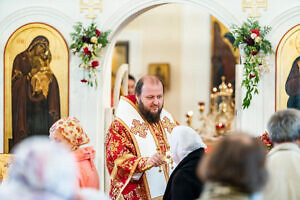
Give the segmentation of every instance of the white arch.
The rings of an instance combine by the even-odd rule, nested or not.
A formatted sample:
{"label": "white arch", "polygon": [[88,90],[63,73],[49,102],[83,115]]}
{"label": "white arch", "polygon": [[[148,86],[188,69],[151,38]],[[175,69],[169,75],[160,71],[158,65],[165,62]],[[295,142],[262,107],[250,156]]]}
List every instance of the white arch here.
{"label": "white arch", "polygon": [[[103,71],[102,76],[100,80],[100,85],[102,85],[102,106],[101,104],[102,110],[107,110],[110,106],[110,101],[106,98],[110,96],[111,72],[111,61],[113,50],[116,40],[117,36],[120,32],[125,26],[139,15],[157,6],[158,6],[170,3],[179,3],[187,5],[190,5],[204,9],[211,14],[215,16],[219,20],[227,27],[229,27],[233,24],[241,24],[241,21],[233,16],[228,10],[214,0],[132,0],[124,7],[122,7],[117,10],[104,22],[102,26],[103,30],[111,30],[110,39],[111,41],[107,48],[105,53],[103,56],[103,60],[102,67]],[[101,127],[105,127],[105,114],[103,111],[100,118],[101,119]],[[104,138],[105,132],[104,128],[100,136]]]}
{"label": "white arch", "polygon": [[180,3],[194,6],[206,9],[210,13],[220,20],[226,27],[230,27],[233,24],[240,24],[240,21],[233,16],[230,12],[217,2],[213,0],[200,0],[202,1],[196,0],[134,0],[129,2],[131,3],[125,7],[119,8],[104,24],[102,28],[112,30],[112,36],[114,37],[115,33],[124,27],[128,23],[134,19],[135,17],[152,8],[161,5],[171,3]]}
{"label": "white arch", "polygon": [[122,7],[117,10],[112,14],[110,18],[105,21],[103,27],[104,30],[111,30],[111,34],[110,38],[111,42],[108,46],[105,54],[103,58],[104,61],[103,66],[103,76],[100,80],[103,86],[102,94],[104,107],[109,105],[108,99],[105,100],[110,91],[109,90],[111,81],[110,78],[111,69],[110,62],[115,41],[118,34],[126,25],[139,15],[154,7],[170,3],[180,3],[194,6],[202,8],[206,10],[217,18],[227,27],[229,27],[233,24],[241,24],[240,20],[236,18],[225,8],[214,0],[159,0],[133,0],[128,3],[126,7]]}
{"label": "white arch", "polygon": [[286,32],[293,27],[299,24],[300,24],[300,14],[299,16],[300,10],[300,6],[298,6],[287,10],[283,12],[279,15],[274,18],[271,22],[270,25],[272,28],[271,35],[272,37],[270,38],[272,43],[277,45],[275,46],[277,47],[281,39]]}

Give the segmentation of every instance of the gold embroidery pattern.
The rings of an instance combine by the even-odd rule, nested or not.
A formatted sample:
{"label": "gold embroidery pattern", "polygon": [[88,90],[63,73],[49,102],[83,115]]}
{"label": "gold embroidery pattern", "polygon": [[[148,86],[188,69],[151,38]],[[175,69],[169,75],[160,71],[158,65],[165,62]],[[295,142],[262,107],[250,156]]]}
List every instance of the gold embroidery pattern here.
{"label": "gold embroidery pattern", "polygon": [[7,175],[8,169],[11,165],[13,160],[13,155],[11,154],[0,154],[0,181],[3,181],[1,180],[6,179],[8,174]]}
{"label": "gold embroidery pattern", "polygon": [[169,118],[168,118],[165,116],[162,121],[163,128],[166,128],[169,133],[172,133],[170,132],[174,129],[173,128],[177,126],[176,123],[172,123]]}
{"label": "gold embroidery pattern", "polygon": [[139,120],[134,119],[132,123],[133,127],[130,130],[130,132],[143,138],[146,138],[147,134],[146,130],[148,129],[148,128],[145,122],[141,123],[140,122]]}

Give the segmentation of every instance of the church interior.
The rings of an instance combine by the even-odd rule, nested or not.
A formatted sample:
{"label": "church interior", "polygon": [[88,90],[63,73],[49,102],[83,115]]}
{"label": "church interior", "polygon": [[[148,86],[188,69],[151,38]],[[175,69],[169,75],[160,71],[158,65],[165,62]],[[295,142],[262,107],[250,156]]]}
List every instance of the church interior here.
{"label": "church interior", "polygon": [[[300,0],[288,0],[284,2],[266,0],[104,0],[29,0],[1,0],[0,5],[0,94],[0,112],[0,199],[2,194],[1,188],[10,177],[9,169],[18,158],[23,142],[34,136],[46,136],[52,141],[60,143],[69,140],[72,151],[78,151],[83,144],[81,154],[90,154],[93,172],[86,172],[85,176],[93,176],[96,189],[106,195],[96,199],[163,199],[177,199],[166,197],[169,185],[168,181],[161,187],[150,185],[161,180],[147,177],[150,174],[163,174],[172,180],[173,154],[169,157],[169,151],[172,151],[171,132],[177,130],[175,126],[186,126],[186,138],[180,138],[189,142],[196,141],[194,133],[201,137],[200,147],[205,149],[206,154],[217,155],[218,145],[222,146],[223,139],[235,132],[247,133],[253,138],[259,138],[268,148],[279,141],[273,135],[271,121],[277,112],[293,109],[300,110],[300,13]],[[160,143],[156,128],[143,112],[150,97],[142,98],[146,85],[157,86],[157,79],[162,87],[162,96],[157,97],[160,129],[165,135],[160,139],[165,143],[165,147],[151,147],[149,136],[153,135],[153,145]],[[116,137],[126,133],[131,137],[130,144],[126,143],[126,151],[121,150],[122,157],[116,159],[113,150],[121,147],[110,147],[124,140],[115,141]],[[78,138],[70,140],[69,132],[64,136],[63,131],[69,131],[76,135],[83,134]],[[138,187],[142,179],[145,186],[145,196]],[[129,159],[134,167],[122,168]],[[131,145],[135,146],[133,159],[127,151],[131,151]],[[144,168],[140,166],[142,158],[147,158]],[[257,199],[269,199],[269,197],[257,195]],[[127,193],[128,186],[137,188]],[[156,158],[152,148],[162,157]],[[247,143],[248,135],[239,144]],[[205,155],[206,167],[211,164]],[[209,199],[204,191],[202,199]],[[300,195],[294,197],[280,199],[297,199]],[[158,166],[157,159],[164,160]],[[132,92],[129,86],[133,79]],[[123,127],[125,132],[117,132]],[[237,144],[237,149],[245,150]],[[151,115],[151,106],[148,114]]]}

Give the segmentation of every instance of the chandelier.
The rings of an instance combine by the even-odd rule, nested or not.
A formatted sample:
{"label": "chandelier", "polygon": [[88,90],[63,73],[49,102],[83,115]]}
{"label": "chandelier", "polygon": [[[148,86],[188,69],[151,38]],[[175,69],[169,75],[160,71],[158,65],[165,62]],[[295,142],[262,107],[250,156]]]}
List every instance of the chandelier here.
{"label": "chandelier", "polygon": [[187,125],[195,129],[197,132],[206,138],[211,138],[212,140],[218,137],[226,135],[232,131],[234,124],[235,114],[234,116],[235,108],[235,103],[233,93],[232,83],[225,84],[225,76],[221,76],[222,83],[219,85],[218,90],[215,86],[212,90],[210,98],[210,105],[209,110],[205,115],[205,102],[198,102],[199,117],[196,124],[192,127],[193,111],[187,112],[186,117],[186,121]]}

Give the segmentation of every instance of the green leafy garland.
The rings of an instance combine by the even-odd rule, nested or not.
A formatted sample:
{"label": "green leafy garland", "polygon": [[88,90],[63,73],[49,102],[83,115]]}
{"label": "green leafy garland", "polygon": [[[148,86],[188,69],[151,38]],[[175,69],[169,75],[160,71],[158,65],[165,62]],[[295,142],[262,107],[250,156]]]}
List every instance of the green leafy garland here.
{"label": "green leafy garland", "polygon": [[101,56],[102,51],[104,47],[108,44],[108,36],[109,32],[101,32],[97,28],[96,24],[93,22],[86,28],[83,27],[82,23],[78,22],[73,26],[75,32],[71,33],[71,37],[72,43],[70,46],[70,48],[74,55],[78,55],[81,59],[81,62],[78,67],[84,70],[83,78],[81,80],[82,83],[86,83],[93,88],[94,84],[97,88],[98,83],[96,70],[99,65],[99,61],[98,61]]}
{"label": "green leafy garland", "polygon": [[[242,59],[244,67],[244,71],[242,84],[247,90],[246,95],[243,100],[243,104],[242,105],[243,109],[248,108],[254,94],[258,94],[258,85],[260,78],[263,72],[269,72],[269,64],[265,57],[268,54],[272,54],[273,52],[271,44],[265,37],[270,31],[272,27],[265,26],[261,28],[258,21],[251,19],[247,19],[247,21],[242,24],[242,26],[233,25],[232,27],[233,31],[231,33],[235,40],[233,44],[234,49],[239,48],[245,53],[245,61]],[[259,55],[262,51],[265,55]]]}

